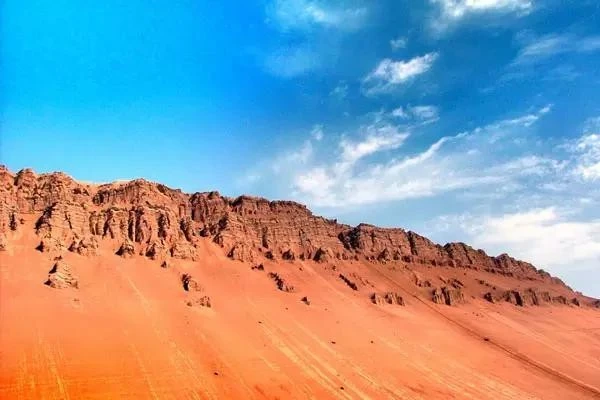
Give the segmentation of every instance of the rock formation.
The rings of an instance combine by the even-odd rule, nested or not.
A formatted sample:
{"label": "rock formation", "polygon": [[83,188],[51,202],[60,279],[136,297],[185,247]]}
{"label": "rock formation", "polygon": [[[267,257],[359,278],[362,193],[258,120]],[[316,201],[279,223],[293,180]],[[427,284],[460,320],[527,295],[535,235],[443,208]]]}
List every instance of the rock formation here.
{"label": "rock formation", "polygon": [[212,306],[211,300],[209,296],[199,296],[201,297],[197,297],[187,300],[185,304],[191,307],[196,306],[211,308]]}
{"label": "rock formation", "polygon": [[186,273],[184,273],[181,277],[181,282],[184,290],[187,291],[203,291],[203,289],[201,285],[190,275]]}
{"label": "rock formation", "polygon": [[294,292],[295,290],[294,286],[290,284],[283,278],[278,274],[271,271],[268,275],[271,279],[275,281],[276,284],[278,289],[285,292]]}
{"label": "rock formation", "polygon": [[63,261],[59,259],[53,266],[49,273],[47,281],[45,283],[46,285],[56,289],[73,288],[78,288],[78,281],[73,275],[69,266]]}
{"label": "rock formation", "polygon": [[339,278],[348,286],[353,290],[358,290],[358,288],[357,284],[344,275],[343,274],[339,274]]}
{"label": "rock formation", "polygon": [[405,304],[403,298],[400,294],[393,292],[387,292],[382,295],[377,293],[373,293],[370,298],[373,303],[379,305],[387,304],[398,305],[404,306]]}
{"label": "rock formation", "polygon": [[449,306],[460,304],[465,302],[464,294],[460,288],[457,288],[445,286],[441,288],[437,288],[432,291],[432,299],[434,303],[441,304],[445,304]]}

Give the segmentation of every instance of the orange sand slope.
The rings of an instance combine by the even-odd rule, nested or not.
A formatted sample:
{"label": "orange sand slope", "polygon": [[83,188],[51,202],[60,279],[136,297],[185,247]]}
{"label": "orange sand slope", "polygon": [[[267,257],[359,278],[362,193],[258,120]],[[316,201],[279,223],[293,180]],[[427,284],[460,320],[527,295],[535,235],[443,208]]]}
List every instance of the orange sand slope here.
{"label": "orange sand slope", "polygon": [[[221,398],[408,399],[465,398],[476,399],[600,399],[600,312],[587,307],[562,306],[518,307],[508,303],[492,304],[474,296],[465,304],[449,308],[418,296],[407,270],[362,264],[358,261],[321,264],[310,261],[264,261],[264,271],[250,268],[249,264],[228,259],[215,244],[200,242],[197,260],[175,260],[163,269],[158,262],[142,257],[120,258],[109,245],[100,248],[97,256],[89,257],[67,252],[61,261],[78,281],[77,287],[58,289],[44,284],[55,261],[48,254],[32,250],[39,240],[24,233],[12,242],[10,251],[0,254],[0,399],[217,399]],[[369,293],[392,288],[402,295],[407,306],[371,303]],[[339,278],[339,271],[359,271],[366,284],[354,290]],[[462,281],[505,279],[475,270],[460,271]],[[197,291],[210,297],[211,307],[187,306]],[[295,289],[289,292],[280,291],[269,273],[274,271]],[[197,285],[184,291],[181,279],[183,273],[190,274]],[[423,266],[419,274],[436,276],[445,272]]]}

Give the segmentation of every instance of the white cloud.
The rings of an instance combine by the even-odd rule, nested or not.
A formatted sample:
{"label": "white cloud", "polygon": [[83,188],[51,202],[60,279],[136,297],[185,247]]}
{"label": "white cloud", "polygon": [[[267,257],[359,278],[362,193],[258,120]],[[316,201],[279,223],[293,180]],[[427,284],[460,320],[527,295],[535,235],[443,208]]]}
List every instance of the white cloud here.
{"label": "white cloud", "polygon": [[424,120],[428,120],[437,119],[438,117],[438,110],[436,107],[432,106],[414,106],[411,110],[414,115],[420,119]]}
{"label": "white cloud", "polygon": [[365,77],[363,81],[367,86],[367,92],[372,94],[375,93],[384,92],[392,90],[399,85],[404,84],[416,77],[429,71],[438,57],[438,53],[433,52],[405,61],[394,61],[390,59],[384,59]]}
{"label": "white cloud", "polygon": [[281,30],[305,30],[317,27],[326,28],[331,28],[341,30],[354,30],[360,28],[364,23],[368,15],[368,11],[366,7],[354,7],[341,5],[326,1],[294,0],[275,0],[268,6],[267,11],[268,16],[274,21]]}
{"label": "white cloud", "polygon": [[349,163],[353,164],[360,159],[378,152],[397,148],[403,144],[409,133],[400,132],[397,127],[387,124],[381,126],[370,125],[363,129],[367,135],[360,141],[350,141],[346,139],[342,139],[340,143],[341,153],[341,158],[344,163]]}
{"label": "white cloud", "polygon": [[[302,165],[306,165],[312,158],[314,154],[314,149],[311,140],[306,140],[299,149],[283,153],[270,162],[270,169],[276,174],[288,172]],[[251,175],[260,175],[255,172],[251,172]]]}
{"label": "white cloud", "polygon": [[265,10],[267,24],[277,31],[274,36],[276,43],[272,49],[266,52],[258,51],[262,64],[267,72],[282,78],[292,78],[317,71],[331,63],[336,58],[343,35],[363,27],[368,18],[369,11],[367,7],[361,5],[362,0],[352,1],[353,5],[347,2],[342,3],[331,0],[268,0]]}
{"label": "white cloud", "polygon": [[314,140],[319,141],[320,141],[324,138],[323,125],[317,125],[313,126],[313,128],[311,131],[311,136]]}
{"label": "white cloud", "polygon": [[538,62],[560,54],[571,53],[586,53],[600,51],[600,36],[577,37],[571,34],[550,34],[529,40],[521,49],[512,64],[514,66],[537,63]]}
{"label": "white cloud", "polygon": [[600,263],[600,220],[577,219],[574,210],[551,207],[527,209],[523,211],[494,215],[479,215],[467,214],[455,216],[445,216],[439,219],[441,229],[449,229],[458,228],[467,234],[469,240],[473,245],[486,249],[492,253],[509,252],[512,256],[529,261],[540,267],[547,268],[559,272],[564,268],[574,269],[581,265],[585,268]]}
{"label": "white cloud", "polygon": [[407,43],[407,39],[404,37],[398,37],[398,38],[390,40],[390,45],[392,50],[395,51],[406,47]]}
{"label": "white cloud", "polygon": [[600,180],[600,134],[591,133],[585,135],[578,139],[574,149],[577,155],[577,166],[575,170],[576,174],[587,181],[593,181]]}
{"label": "white cloud", "polygon": [[434,33],[439,34],[444,32],[449,28],[464,20],[473,21],[477,17],[492,15],[504,16],[508,14],[519,16],[526,15],[532,11],[534,7],[534,0],[428,0],[437,7],[436,12],[432,15],[430,24]]}
{"label": "white cloud", "polygon": [[342,99],[346,98],[348,94],[349,88],[348,84],[343,81],[338,83],[338,84],[335,88],[331,90],[330,95],[331,96],[341,100]]}
{"label": "white cloud", "polygon": [[400,106],[392,111],[392,116],[395,117],[405,119],[409,119],[411,116],[409,112],[402,106]]}
{"label": "white cloud", "polygon": [[[486,191],[490,186],[519,187],[522,180],[554,173],[563,166],[552,159],[534,155],[522,154],[503,156],[503,148],[515,138],[527,133],[534,121],[524,117],[503,120],[475,130],[441,138],[420,152],[397,154],[411,134],[401,131],[387,120],[386,114],[376,113],[374,123],[359,129],[361,140],[350,140],[344,137],[340,140],[339,151],[327,156],[328,161],[309,165],[305,168],[299,168],[291,179],[295,196],[312,205],[327,207],[348,207],[397,200],[436,196],[456,190],[476,189]],[[545,107],[533,115],[537,118],[550,110]],[[369,162],[358,162],[370,156]]]}
{"label": "white cloud", "polygon": [[400,118],[405,120],[409,120],[413,119],[422,122],[427,122],[429,123],[438,120],[439,116],[439,111],[437,107],[430,105],[424,105],[410,106],[410,105],[405,107],[401,106],[396,108],[397,109],[392,110],[391,114],[393,117]]}
{"label": "white cloud", "polygon": [[533,0],[429,0],[433,3],[439,5],[443,17],[448,19],[457,20],[462,18],[470,14],[474,14],[488,12],[529,12],[533,6]]}

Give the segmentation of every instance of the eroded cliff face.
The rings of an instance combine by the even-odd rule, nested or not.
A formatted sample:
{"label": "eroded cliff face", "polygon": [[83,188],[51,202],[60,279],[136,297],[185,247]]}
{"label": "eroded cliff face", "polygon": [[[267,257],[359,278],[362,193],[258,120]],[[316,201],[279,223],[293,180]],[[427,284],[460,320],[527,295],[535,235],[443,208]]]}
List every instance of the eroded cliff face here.
{"label": "eroded cliff face", "polygon": [[[525,262],[517,260],[505,254],[493,257],[462,243],[436,244],[419,234],[401,229],[386,229],[364,224],[353,227],[314,215],[303,205],[288,201],[273,201],[244,195],[234,199],[212,192],[189,194],[141,179],[128,182],[94,185],[77,182],[63,173],[37,174],[27,168],[14,174],[0,166],[0,249],[10,250],[11,240],[22,229],[27,229],[23,221],[34,218],[35,232],[39,238],[38,250],[48,252],[74,251],[84,255],[94,255],[100,243],[109,242],[120,256],[141,256],[163,261],[169,258],[196,259],[199,241],[208,240],[220,245],[228,257],[245,262],[257,263],[264,259],[283,260],[312,260],[318,262],[333,262],[337,260],[361,260],[379,264],[394,263],[406,266],[414,264],[444,267],[475,269],[524,280],[541,281],[564,286],[561,281]],[[448,304],[441,288],[435,297]],[[500,298],[499,294],[490,294],[491,299]],[[515,295],[505,294],[510,302]]]}

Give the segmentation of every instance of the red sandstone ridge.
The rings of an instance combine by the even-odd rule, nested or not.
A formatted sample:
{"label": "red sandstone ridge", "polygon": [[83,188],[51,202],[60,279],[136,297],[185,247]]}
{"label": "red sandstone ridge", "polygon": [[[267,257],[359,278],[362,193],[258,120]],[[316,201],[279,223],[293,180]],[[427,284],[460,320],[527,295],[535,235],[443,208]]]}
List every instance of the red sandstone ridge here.
{"label": "red sandstone ridge", "polygon": [[556,399],[600,399],[600,300],[590,299],[528,263],[503,255],[493,257],[459,242],[441,246],[416,233],[362,224],[354,227],[313,215],[303,204],[244,196],[233,199],[214,192],[189,194],[144,180],[98,185],[79,183],[63,173],[37,174],[27,169],[14,174],[0,167],[0,399],[266,399],[497,399],[536,398]]}
{"label": "red sandstone ridge", "polygon": [[[538,283],[549,283],[558,290],[535,303],[552,303],[555,297],[566,293],[573,304],[594,305],[594,301],[575,293],[560,280],[526,262],[517,260],[505,254],[494,257],[463,243],[436,244],[417,233],[400,229],[387,229],[364,224],[353,227],[313,215],[306,206],[290,201],[269,201],[263,198],[244,196],[229,198],[214,191],[190,194],[142,179],[121,183],[94,185],[80,183],[63,173],[36,174],[28,168],[14,174],[0,166],[0,249],[10,251],[11,239],[21,230],[29,228],[23,225],[25,220],[33,218],[35,233],[39,239],[36,250],[53,253],[70,251],[93,256],[101,241],[113,247],[115,254],[125,257],[140,256],[163,262],[168,258],[196,260],[200,241],[211,241],[220,246],[227,257],[244,262],[255,263],[265,259],[291,261],[296,259],[326,262],[363,260],[375,265],[384,264],[407,268],[415,266],[445,267],[476,270],[512,278],[534,287]],[[498,289],[486,292],[486,299],[505,298],[513,303],[520,304]],[[438,301],[439,294],[431,288],[431,300],[449,304],[455,301]],[[441,282],[440,293],[450,293],[450,287]],[[454,293],[462,288],[451,288]]]}

